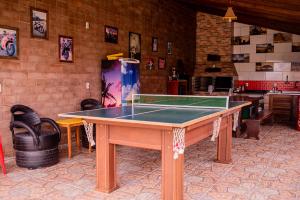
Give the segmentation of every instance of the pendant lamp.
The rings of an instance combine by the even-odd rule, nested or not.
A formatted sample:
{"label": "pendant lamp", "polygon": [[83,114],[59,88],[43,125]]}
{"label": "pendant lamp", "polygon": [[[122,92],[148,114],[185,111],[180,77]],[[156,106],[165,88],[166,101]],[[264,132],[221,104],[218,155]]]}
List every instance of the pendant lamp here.
{"label": "pendant lamp", "polygon": [[229,21],[227,22],[232,22],[233,20],[237,20],[237,17],[234,13],[233,9],[231,5],[231,0],[229,0],[229,7],[227,9],[225,16],[224,15],[223,19]]}

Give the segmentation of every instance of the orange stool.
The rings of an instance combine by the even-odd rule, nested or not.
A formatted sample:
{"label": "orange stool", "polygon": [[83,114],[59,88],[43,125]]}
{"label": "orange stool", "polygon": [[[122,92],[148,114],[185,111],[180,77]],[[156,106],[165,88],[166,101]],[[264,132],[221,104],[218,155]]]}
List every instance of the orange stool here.
{"label": "orange stool", "polygon": [[69,160],[72,156],[72,148],[71,133],[71,129],[72,127],[76,127],[76,143],[79,151],[80,149],[80,134],[79,129],[82,124],[83,126],[82,120],[80,119],[75,118],[72,118],[68,119],[61,119],[56,121],[56,122],[59,126],[67,128],[68,152],[68,154]]}
{"label": "orange stool", "polygon": [[2,171],[4,175],[6,174],[6,170],[4,160],[4,155],[2,146],[1,135],[0,138],[0,164],[2,167]]}

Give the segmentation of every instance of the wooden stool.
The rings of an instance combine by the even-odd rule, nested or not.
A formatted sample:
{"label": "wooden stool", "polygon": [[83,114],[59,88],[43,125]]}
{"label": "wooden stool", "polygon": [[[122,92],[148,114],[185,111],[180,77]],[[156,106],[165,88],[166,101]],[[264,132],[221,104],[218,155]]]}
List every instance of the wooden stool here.
{"label": "wooden stool", "polygon": [[2,168],[2,171],[4,175],[6,174],[6,170],[4,160],[4,154],[2,146],[1,135],[0,138],[0,164]]}
{"label": "wooden stool", "polygon": [[72,156],[72,148],[71,133],[71,129],[72,127],[76,127],[76,143],[79,151],[80,149],[80,134],[79,129],[82,124],[83,126],[82,120],[80,119],[74,118],[70,118],[72,119],[61,119],[56,121],[56,123],[63,127],[67,128],[68,147],[68,154],[69,160]]}

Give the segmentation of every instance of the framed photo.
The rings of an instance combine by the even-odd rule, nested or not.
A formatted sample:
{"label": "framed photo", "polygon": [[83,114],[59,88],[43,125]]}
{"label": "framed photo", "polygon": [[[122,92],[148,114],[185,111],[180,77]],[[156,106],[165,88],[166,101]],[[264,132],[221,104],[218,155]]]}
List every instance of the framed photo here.
{"label": "framed photo", "polygon": [[256,53],[274,53],[274,45],[270,43],[265,43],[267,44],[256,44]]}
{"label": "framed photo", "polygon": [[300,52],[300,42],[293,42],[292,45],[292,52]]}
{"label": "framed photo", "polygon": [[274,63],[268,62],[257,62],[256,65],[256,71],[265,71],[270,72],[274,71]]}
{"label": "framed photo", "polygon": [[12,58],[17,59],[19,54],[19,35],[18,28],[11,27],[7,26],[0,26],[0,58]]}
{"label": "framed photo", "polygon": [[250,43],[250,36],[235,36],[237,37],[233,37],[232,40],[232,45],[249,45]]}
{"label": "framed photo", "polygon": [[74,58],[73,49],[73,38],[71,37],[59,35],[59,60],[62,62],[73,62]]}
{"label": "framed photo", "polygon": [[154,37],[152,37],[152,52],[157,52],[158,50],[158,38]]}
{"label": "framed photo", "polygon": [[172,42],[167,42],[167,54],[170,55],[172,54]]}
{"label": "framed photo", "polygon": [[235,63],[249,63],[250,57],[250,55],[248,54],[232,54],[232,62]]}
{"label": "framed photo", "polygon": [[30,8],[31,22],[30,20],[31,26],[31,36],[34,38],[48,39],[49,33],[49,22],[48,11],[44,10],[38,9],[32,7]]}
{"label": "framed photo", "polygon": [[106,25],[104,29],[105,35],[105,42],[111,43],[118,44],[118,28],[109,26]]}
{"label": "framed photo", "polygon": [[266,28],[254,25],[251,25],[250,28],[250,35],[262,35],[267,34],[267,30]]}
{"label": "framed photo", "polygon": [[274,43],[288,43],[292,42],[292,34],[288,33],[276,33],[273,35],[273,39]]}
{"label": "framed photo", "polygon": [[147,59],[146,68],[148,70],[154,70],[155,69],[154,62],[153,58],[149,58]]}
{"label": "framed photo", "polygon": [[158,69],[162,69],[162,70],[166,68],[166,59],[164,58],[158,58]]}
{"label": "framed photo", "polygon": [[129,57],[134,59],[141,60],[141,35],[137,33],[129,32]]}

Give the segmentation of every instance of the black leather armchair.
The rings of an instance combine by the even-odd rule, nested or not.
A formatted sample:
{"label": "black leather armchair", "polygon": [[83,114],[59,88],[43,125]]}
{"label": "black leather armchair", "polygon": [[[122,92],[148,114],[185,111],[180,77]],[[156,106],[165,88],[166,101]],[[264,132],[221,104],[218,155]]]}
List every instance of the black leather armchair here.
{"label": "black leather armchair", "polygon": [[[35,168],[49,166],[56,164],[59,160],[58,151],[58,145],[60,141],[61,137],[61,132],[59,127],[53,119],[47,118],[40,118],[36,112],[32,109],[26,106],[22,105],[16,105],[11,108],[12,117],[10,125],[10,129],[12,133],[13,142],[14,148],[16,151],[16,162],[18,166],[22,167],[31,168]],[[48,127],[44,127],[47,123]]]}

